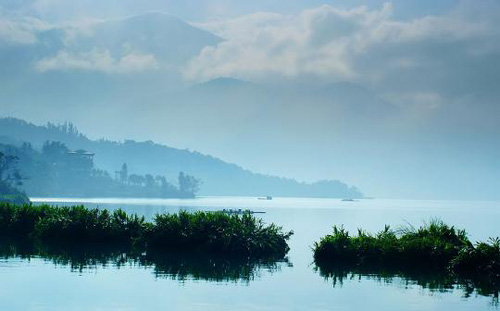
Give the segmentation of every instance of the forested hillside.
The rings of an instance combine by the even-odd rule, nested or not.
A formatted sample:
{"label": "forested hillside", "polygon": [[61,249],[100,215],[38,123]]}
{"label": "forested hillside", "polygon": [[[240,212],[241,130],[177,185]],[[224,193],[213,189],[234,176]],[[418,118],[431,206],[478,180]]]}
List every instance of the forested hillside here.
{"label": "forested hillside", "polygon": [[178,183],[179,172],[195,176],[202,181],[198,195],[226,195],[259,196],[265,195],[280,196],[315,197],[347,197],[358,198],[362,196],[358,189],[337,180],[325,180],[310,184],[299,182],[295,180],[253,173],[234,164],[228,163],[214,157],[193,151],[177,149],[151,142],[139,142],[128,140],[121,142],[105,140],[91,140],[81,133],[70,123],[60,125],[48,124],[44,126],[35,125],[18,119],[10,118],[1,118],[0,123],[0,143],[20,146],[25,142],[29,142],[35,150],[42,150],[44,144],[48,141],[63,143],[70,150],[84,150],[94,154],[93,159],[96,168],[103,171],[112,176],[126,164],[129,172],[141,175],[164,175],[169,183]]}

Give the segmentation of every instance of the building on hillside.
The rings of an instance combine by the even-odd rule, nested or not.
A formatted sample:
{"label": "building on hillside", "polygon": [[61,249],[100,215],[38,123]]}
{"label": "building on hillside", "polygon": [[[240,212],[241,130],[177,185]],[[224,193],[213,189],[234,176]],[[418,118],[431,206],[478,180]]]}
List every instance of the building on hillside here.
{"label": "building on hillside", "polygon": [[81,149],[73,151],[70,151],[67,153],[68,157],[68,167],[72,173],[79,174],[90,174],[94,167],[94,153]]}

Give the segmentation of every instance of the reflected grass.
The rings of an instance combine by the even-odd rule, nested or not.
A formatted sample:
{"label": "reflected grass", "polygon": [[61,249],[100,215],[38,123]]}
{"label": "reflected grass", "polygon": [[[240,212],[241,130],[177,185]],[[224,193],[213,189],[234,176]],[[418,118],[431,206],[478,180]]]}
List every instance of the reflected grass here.
{"label": "reflected grass", "polygon": [[479,282],[475,279],[465,278],[449,272],[441,270],[431,270],[405,269],[384,269],[372,267],[368,268],[354,267],[351,265],[339,265],[315,265],[314,269],[323,277],[331,283],[333,287],[342,287],[346,282],[356,280],[373,280],[385,284],[402,286],[406,288],[414,286],[418,286],[432,293],[449,293],[455,291],[461,291],[464,298],[469,298],[475,294],[487,297],[491,297],[491,306],[499,307],[499,296],[500,288],[497,284],[489,282]]}
{"label": "reflected grass", "polygon": [[282,267],[291,265],[286,257],[279,260],[265,259],[258,260],[250,258],[227,256],[188,251],[168,253],[156,253],[152,254],[136,252],[130,248],[116,247],[109,247],[97,244],[74,247],[68,247],[55,244],[47,244],[30,240],[8,239],[2,238],[0,242],[0,258],[6,259],[17,258],[25,260],[40,259],[51,262],[57,266],[69,267],[71,271],[79,273],[104,268],[140,267],[150,269],[157,278],[175,280],[179,282],[185,282],[190,280],[216,282],[228,282],[248,284],[252,281],[260,277],[263,272],[272,273],[280,271]]}
{"label": "reflected grass", "polygon": [[280,271],[283,266],[291,266],[287,258],[278,261],[264,260],[256,260],[241,258],[228,258],[217,255],[207,256],[202,256],[199,254],[185,253],[183,254],[165,254],[161,256],[146,256],[140,258],[140,265],[153,267],[155,276],[159,278],[166,278],[182,282],[190,280],[201,280],[213,282],[240,282],[248,284],[250,282],[261,277],[262,273],[274,273]]}

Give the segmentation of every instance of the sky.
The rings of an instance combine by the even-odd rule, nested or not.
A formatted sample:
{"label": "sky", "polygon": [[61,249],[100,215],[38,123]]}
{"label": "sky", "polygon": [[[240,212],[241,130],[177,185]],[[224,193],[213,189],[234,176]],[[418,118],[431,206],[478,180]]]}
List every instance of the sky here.
{"label": "sky", "polygon": [[[297,14],[304,10],[324,5],[328,5],[341,9],[349,9],[364,6],[370,9],[378,8],[390,1],[378,0],[341,0],[331,1],[311,0],[307,1],[297,0],[259,0],[242,2],[234,0],[161,0],[140,1],[132,0],[82,0],[75,3],[62,0],[34,0],[30,1],[2,0],[2,9],[14,13],[35,16],[41,19],[53,22],[69,22],[77,20],[92,18],[119,18],[125,16],[139,14],[150,11],[163,11],[188,21],[193,22],[205,21],[213,19],[226,19],[261,12],[270,12],[282,14]],[[399,19],[409,19],[434,14],[444,14],[454,7],[459,1],[455,0],[442,0],[438,1],[426,0],[406,0],[391,2],[395,9],[394,16]]]}
{"label": "sky", "polygon": [[153,140],[172,146],[201,151],[256,171],[310,181],[321,179],[340,179],[357,186],[369,196],[432,199],[499,199],[500,150],[498,138],[500,133],[500,3],[494,0],[320,1],[271,0],[263,1],[179,1],[83,0],[76,2],[57,0],[14,1],[0,0],[0,115],[16,116],[37,123],[71,121],[93,138]]}

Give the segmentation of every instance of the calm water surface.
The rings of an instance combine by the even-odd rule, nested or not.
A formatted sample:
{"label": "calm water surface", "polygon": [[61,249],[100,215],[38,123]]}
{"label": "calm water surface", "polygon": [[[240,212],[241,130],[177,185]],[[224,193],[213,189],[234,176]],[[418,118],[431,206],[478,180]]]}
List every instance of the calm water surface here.
{"label": "calm water surface", "polygon": [[497,299],[466,290],[460,286],[431,289],[414,281],[395,277],[385,278],[375,275],[348,275],[341,280],[326,279],[319,274],[312,263],[311,245],[322,236],[329,233],[333,224],[343,225],[351,231],[361,227],[370,231],[380,231],[386,223],[394,227],[409,224],[418,225],[433,218],[439,218],[448,223],[467,229],[472,240],[484,240],[493,236],[500,236],[499,218],[500,214],[500,202],[418,201],[392,200],[363,200],[351,202],[329,199],[276,198],[270,201],[236,197],[206,197],[192,200],[116,199],[33,199],[37,203],[46,202],[57,204],[83,204],[87,206],[112,209],[120,208],[151,218],[155,213],[204,210],[219,210],[225,208],[241,208],[267,212],[256,215],[268,222],[274,222],[295,233],[290,242],[288,261],[271,265],[257,265],[247,269],[240,267],[223,269],[227,277],[206,275],[206,263],[199,267],[194,263],[174,262],[145,264],[129,262],[118,265],[113,261],[91,265],[83,269],[50,259],[35,257],[30,259],[15,257],[0,259],[0,310],[221,310],[465,310],[498,310]]}

